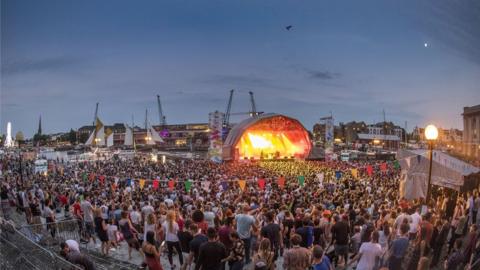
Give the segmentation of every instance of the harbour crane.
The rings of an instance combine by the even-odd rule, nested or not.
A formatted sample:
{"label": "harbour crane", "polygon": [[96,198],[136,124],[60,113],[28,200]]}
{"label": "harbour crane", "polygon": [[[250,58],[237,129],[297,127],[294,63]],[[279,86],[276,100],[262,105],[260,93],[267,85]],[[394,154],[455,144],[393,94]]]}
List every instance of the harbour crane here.
{"label": "harbour crane", "polygon": [[157,95],[157,100],[159,115],[159,125],[163,127],[164,126],[166,125],[166,116],[163,115],[162,107],[161,104],[160,97],[161,96]]}
{"label": "harbour crane", "polygon": [[251,111],[247,112],[241,112],[231,113],[231,109],[233,98],[234,93],[234,89],[233,88],[230,92],[229,98],[226,109],[223,122],[223,127],[222,131],[223,135],[223,139],[225,140],[230,128],[230,116],[235,115],[248,115],[251,117],[256,117],[261,114],[264,112],[259,112],[257,111],[255,102],[254,97],[254,93],[251,91],[249,91],[251,107]]}

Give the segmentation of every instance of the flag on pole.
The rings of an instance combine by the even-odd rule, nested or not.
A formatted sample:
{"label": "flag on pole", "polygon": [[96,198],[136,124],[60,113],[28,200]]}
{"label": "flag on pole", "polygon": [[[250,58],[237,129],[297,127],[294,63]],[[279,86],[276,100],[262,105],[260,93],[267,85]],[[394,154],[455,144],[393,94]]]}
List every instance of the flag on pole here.
{"label": "flag on pole", "polygon": [[159,185],[159,183],[158,179],[154,179],[153,182],[153,188],[154,190],[158,189]]}
{"label": "flag on pole", "polygon": [[114,183],[113,182],[111,186],[113,191],[117,190],[116,189],[116,184]]}
{"label": "flag on pole", "polygon": [[171,178],[168,182],[168,188],[172,191],[173,191],[175,184],[174,180],[172,179]]}
{"label": "flag on pole", "polygon": [[93,181],[95,179],[95,175],[92,171],[92,173],[90,173],[89,178],[90,181]]}
{"label": "flag on pole", "polygon": [[317,178],[321,184],[322,182],[323,184],[324,177],[324,173],[322,172],[317,174],[316,173]]}
{"label": "flag on pole", "polygon": [[258,181],[258,184],[259,188],[263,190],[265,187],[265,179],[261,178],[259,179],[258,179],[257,183]]}
{"label": "flag on pole", "polygon": [[380,168],[382,172],[386,172],[387,170],[387,165],[385,162],[381,164],[380,167]]}
{"label": "flag on pole", "polygon": [[367,165],[367,169],[366,167],[367,171],[367,174],[370,176],[374,175],[373,174],[373,167],[371,165]]}
{"label": "flag on pole", "polygon": [[192,185],[192,180],[189,179],[185,181],[185,188],[187,193],[190,192]]}
{"label": "flag on pole", "polygon": [[131,186],[131,179],[126,179],[126,186]]}
{"label": "flag on pole", "polygon": [[140,189],[143,189],[145,184],[145,179],[140,179],[139,182]]}
{"label": "flag on pole", "polygon": [[246,181],[244,180],[238,180],[238,183],[241,190],[244,191],[246,185]]}
{"label": "flag on pole", "polygon": [[335,174],[337,180],[339,180],[342,176],[342,172],[340,171],[336,171]]}
{"label": "flag on pole", "polygon": [[228,188],[228,183],[226,181],[222,181],[224,182],[221,182],[222,191],[226,191]]}
{"label": "flag on pole", "polygon": [[302,187],[304,186],[305,182],[305,177],[302,175],[297,177],[299,185]]}
{"label": "flag on pole", "polygon": [[281,188],[283,188],[285,185],[285,179],[282,175],[282,177],[279,177],[277,181],[278,186]]}
{"label": "flag on pole", "polygon": [[100,175],[98,178],[102,185],[104,184],[105,176],[104,175]]}
{"label": "flag on pole", "polygon": [[394,167],[397,171],[400,167],[400,165],[398,160],[395,160],[394,163]]}
{"label": "flag on pole", "polygon": [[208,192],[210,191],[210,183],[211,185],[210,181],[202,181],[201,184],[202,189],[203,189]]}
{"label": "flag on pole", "polygon": [[356,168],[352,168],[351,171],[352,176],[356,179],[358,178],[358,170]]}

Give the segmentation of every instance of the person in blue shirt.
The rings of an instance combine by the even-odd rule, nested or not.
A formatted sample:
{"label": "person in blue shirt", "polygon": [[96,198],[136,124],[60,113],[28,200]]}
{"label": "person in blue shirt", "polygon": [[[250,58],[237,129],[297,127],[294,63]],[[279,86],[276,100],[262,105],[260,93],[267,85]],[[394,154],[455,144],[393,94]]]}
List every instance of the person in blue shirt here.
{"label": "person in blue shirt", "polygon": [[408,234],[410,228],[408,224],[402,224],[400,228],[400,230],[401,236],[394,240],[390,249],[389,265],[389,269],[392,270],[398,270],[402,269],[402,261],[403,261],[407,251],[409,243]]}
{"label": "person in blue shirt", "polygon": [[318,245],[317,245],[313,247],[312,258],[312,266],[313,270],[330,270],[334,269],[328,256],[325,256],[324,251],[322,247]]}

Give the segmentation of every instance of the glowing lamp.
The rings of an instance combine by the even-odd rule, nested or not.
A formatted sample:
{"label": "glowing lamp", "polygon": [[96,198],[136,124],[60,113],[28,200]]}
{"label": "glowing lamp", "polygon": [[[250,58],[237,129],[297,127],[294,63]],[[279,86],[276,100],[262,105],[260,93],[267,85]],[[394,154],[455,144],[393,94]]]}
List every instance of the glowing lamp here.
{"label": "glowing lamp", "polygon": [[380,140],[376,139],[374,139],[373,142],[375,144],[379,144],[380,142]]}
{"label": "glowing lamp", "polygon": [[438,137],[438,129],[433,125],[428,125],[425,129],[425,136],[427,140],[436,140]]}

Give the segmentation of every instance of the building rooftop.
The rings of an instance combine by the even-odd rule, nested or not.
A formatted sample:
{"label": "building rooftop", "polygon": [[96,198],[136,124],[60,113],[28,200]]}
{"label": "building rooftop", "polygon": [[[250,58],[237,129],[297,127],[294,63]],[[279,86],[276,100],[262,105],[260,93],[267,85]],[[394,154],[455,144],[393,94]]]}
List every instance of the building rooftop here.
{"label": "building rooftop", "polygon": [[395,141],[400,141],[400,138],[396,135],[386,135],[368,134],[364,134],[360,133],[358,134],[357,134],[359,139],[369,140],[380,139],[378,140]]}
{"label": "building rooftop", "polygon": [[464,111],[462,115],[464,115],[475,114],[480,113],[480,104],[478,105],[477,105],[469,107],[464,107]]}

